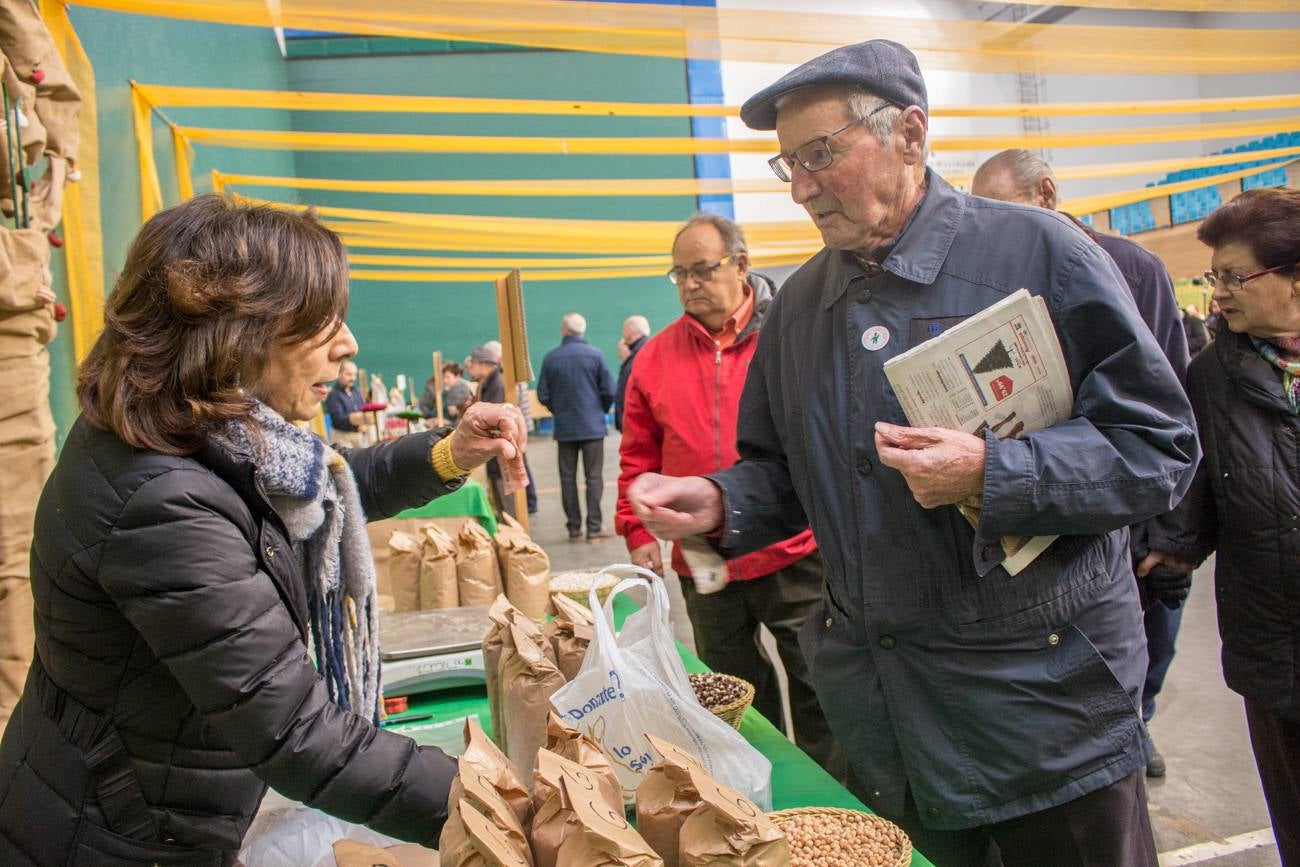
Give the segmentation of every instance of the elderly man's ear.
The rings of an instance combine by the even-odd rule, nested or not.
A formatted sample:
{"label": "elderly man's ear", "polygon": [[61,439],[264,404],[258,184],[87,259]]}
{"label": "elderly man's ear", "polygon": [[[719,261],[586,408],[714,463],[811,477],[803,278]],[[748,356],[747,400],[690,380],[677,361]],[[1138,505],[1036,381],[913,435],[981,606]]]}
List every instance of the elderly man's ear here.
{"label": "elderly man's ear", "polygon": [[1038,182],[1036,191],[1038,199],[1034,204],[1045,209],[1053,211],[1057,209],[1057,189],[1055,181],[1050,177],[1044,177]]}
{"label": "elderly man's ear", "polygon": [[898,127],[903,137],[903,162],[908,165],[915,165],[922,164],[925,159],[925,148],[928,126],[928,120],[924,112],[917,106],[910,106],[901,115],[898,122]]}

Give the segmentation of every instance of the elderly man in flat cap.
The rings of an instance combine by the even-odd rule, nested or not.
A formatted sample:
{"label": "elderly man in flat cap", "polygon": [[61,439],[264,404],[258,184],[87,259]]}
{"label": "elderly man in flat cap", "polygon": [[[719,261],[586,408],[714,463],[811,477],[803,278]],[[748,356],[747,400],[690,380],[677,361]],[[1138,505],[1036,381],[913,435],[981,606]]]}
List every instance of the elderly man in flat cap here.
{"label": "elderly man in flat cap", "polygon": [[[750,127],[776,130],[782,151],[770,164],[817,225],[826,246],[789,279],[771,307],[743,393],[738,432],[739,464],[707,477],[642,476],[628,494],[646,527],[663,538],[705,533],[727,557],[768,545],[810,522],[826,563],[824,610],[800,636],[823,708],[851,763],[861,798],[909,831],[919,850],[941,865],[1152,865],[1156,864],[1142,774],[1151,746],[1138,709],[1146,661],[1141,612],[1127,546],[1127,526],[1171,508],[1188,486],[1199,454],[1190,410],[1177,379],[1140,318],[1111,258],[1060,214],[962,195],[926,166],[927,93],[914,55],[899,44],[878,40],[838,49],[797,68],[744,103],[741,116]],[[1024,287],[1045,300],[1059,336],[1075,397],[1071,419],[1016,439],[908,426],[881,369],[885,361]],[[1002,568],[1004,534],[1061,536],[1015,577]],[[983,504],[977,529],[951,506],[970,496]]]}

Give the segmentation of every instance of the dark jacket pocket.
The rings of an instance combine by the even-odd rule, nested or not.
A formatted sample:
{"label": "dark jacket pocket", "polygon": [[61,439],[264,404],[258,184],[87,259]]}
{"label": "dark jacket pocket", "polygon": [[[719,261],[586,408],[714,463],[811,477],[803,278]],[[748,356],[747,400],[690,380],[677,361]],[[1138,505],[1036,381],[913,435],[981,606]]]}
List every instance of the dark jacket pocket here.
{"label": "dark jacket pocket", "polygon": [[223,853],[212,850],[198,850],[169,845],[164,843],[135,840],[118,835],[83,818],[77,833],[68,867],[161,867],[220,867]]}

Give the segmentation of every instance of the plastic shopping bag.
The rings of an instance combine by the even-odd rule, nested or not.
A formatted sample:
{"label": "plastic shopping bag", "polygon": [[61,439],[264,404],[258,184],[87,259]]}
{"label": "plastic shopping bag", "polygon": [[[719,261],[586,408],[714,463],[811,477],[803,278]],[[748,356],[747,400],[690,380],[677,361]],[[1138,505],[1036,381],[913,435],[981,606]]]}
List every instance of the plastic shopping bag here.
{"label": "plastic shopping bag", "polygon": [[[749,797],[765,810],[771,810],[771,763],[735,730],[698,703],[676,648],[670,624],[668,595],[661,578],[647,570],[628,565],[615,565],[601,571],[642,575],[625,579],[612,589],[602,609],[595,589],[601,582],[595,581],[589,599],[596,630],[578,674],[551,697],[553,708],[568,725],[590,735],[600,745],[612,763],[622,785],[625,800],[631,801],[644,774],[660,760],[645,736],[650,733],[694,754],[712,776]],[[647,597],[644,607],[627,618],[622,632],[616,635],[613,625],[613,602],[618,595],[634,588],[644,589]]]}

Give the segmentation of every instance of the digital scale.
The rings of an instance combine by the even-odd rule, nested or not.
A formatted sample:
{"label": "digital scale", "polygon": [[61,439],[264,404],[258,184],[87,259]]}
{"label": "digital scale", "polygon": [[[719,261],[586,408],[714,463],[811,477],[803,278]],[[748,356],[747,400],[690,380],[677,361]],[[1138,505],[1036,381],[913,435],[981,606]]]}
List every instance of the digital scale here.
{"label": "digital scale", "polygon": [[489,626],[488,605],[457,608],[380,614],[381,670],[384,696],[405,695],[486,683],[482,643]]}

